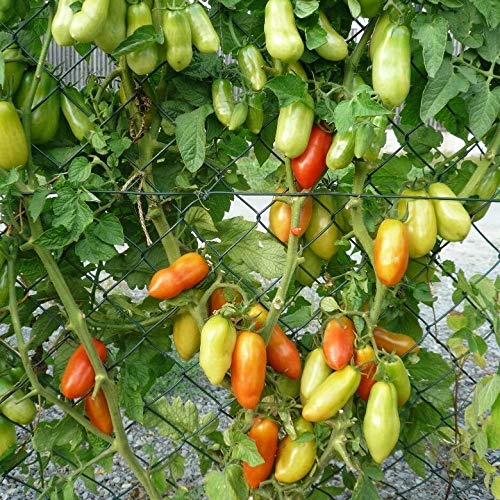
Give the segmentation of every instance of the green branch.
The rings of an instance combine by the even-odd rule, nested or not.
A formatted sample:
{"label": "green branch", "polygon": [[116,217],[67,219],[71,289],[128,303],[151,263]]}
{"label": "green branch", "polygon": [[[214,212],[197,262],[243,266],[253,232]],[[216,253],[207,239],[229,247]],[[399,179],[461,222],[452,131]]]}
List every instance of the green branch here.
{"label": "green branch", "polygon": [[[298,255],[298,251],[299,237],[294,235],[292,231],[289,235],[286,259],[285,265],[279,288],[273,300],[265,323],[261,331],[264,342],[268,343],[273,329],[277,322],[285,306],[286,296],[297,266],[299,264]],[[300,226],[300,221],[301,209],[307,198],[304,196],[299,197],[293,197],[291,219],[291,229]],[[287,182],[287,186],[290,193],[296,193],[295,186],[289,158],[286,158],[285,163]]]}

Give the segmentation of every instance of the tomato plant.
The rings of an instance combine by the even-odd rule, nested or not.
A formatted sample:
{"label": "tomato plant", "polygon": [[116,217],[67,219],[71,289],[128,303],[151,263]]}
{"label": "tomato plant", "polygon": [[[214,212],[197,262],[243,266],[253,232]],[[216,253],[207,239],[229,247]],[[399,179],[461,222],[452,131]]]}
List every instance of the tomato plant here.
{"label": "tomato plant", "polygon": [[[498,120],[498,16],[491,3],[476,0],[411,2],[371,0],[328,2],[230,0],[171,2],[156,0],[0,0],[0,466],[9,492],[15,477],[46,498],[81,496],[83,488],[97,488],[96,495],[123,495],[121,480],[91,482],[93,476],[128,467],[135,494],[156,500],[165,497],[308,498],[325,478],[335,477],[335,490],[326,485],[328,495],[373,497],[384,472],[393,479],[393,463],[405,463],[418,476],[429,474],[423,465],[439,458],[450,495],[455,479],[472,488],[472,475],[483,468],[484,497],[498,492],[497,465],[489,459],[498,444],[498,357],[491,348],[498,321],[498,290],[493,277],[498,252],[490,235],[498,197],[500,130]],[[458,390],[472,363],[476,364],[474,395]],[[131,440],[130,428],[147,436],[151,443]],[[186,480],[193,463],[199,483]],[[476,253],[460,270],[469,247]],[[397,448],[402,454],[378,467]],[[395,478],[392,484],[396,496],[404,491]]]}

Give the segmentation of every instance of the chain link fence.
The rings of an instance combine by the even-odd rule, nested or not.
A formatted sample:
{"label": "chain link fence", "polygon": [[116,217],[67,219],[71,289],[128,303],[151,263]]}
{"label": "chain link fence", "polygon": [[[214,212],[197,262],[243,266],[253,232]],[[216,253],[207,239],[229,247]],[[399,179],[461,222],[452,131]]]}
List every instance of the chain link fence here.
{"label": "chain link fence", "polygon": [[[92,302],[84,308],[89,327],[99,332],[104,314],[119,326],[113,335],[127,334],[128,342],[121,342],[105,364],[110,373],[136,368],[141,357],[161,357],[168,371],[147,384],[151,386],[142,400],[145,428],[132,420],[125,420],[134,452],[145,468],[166,468],[170,494],[189,487],[189,498],[202,497],[202,478],[215,458],[203,439],[209,429],[224,429],[231,423],[234,398],[226,389],[212,387],[206,381],[195,359],[184,363],[173,350],[164,321],[130,315],[130,305],[143,299],[146,292],[130,287],[133,274],[153,275],[166,234],[156,238],[146,215],[148,200],[166,207],[172,231],[186,234],[210,255],[213,273],[222,273],[228,281],[237,282],[254,300],[268,303],[281,278],[258,283],[235,266],[231,254],[256,229],[270,234],[268,215],[275,193],[239,191],[228,180],[242,159],[252,156],[258,147],[281,161],[269,140],[278,117],[267,115],[262,132],[222,166],[206,160],[204,184],[193,189],[167,191],[164,187],[180,170],[168,164],[169,150],[175,142],[173,138],[146,164],[126,151],[120,160],[136,172],[121,189],[90,189],[93,196],[118,199],[124,215],[125,245],[119,249],[124,259],[119,266],[100,265],[91,268],[71,252],[64,256],[64,266],[71,268],[77,290],[80,285],[92,290]],[[459,355],[448,346],[449,327],[446,319],[466,306],[482,312],[482,302],[456,286],[463,278],[458,269],[463,269],[479,288],[486,277],[493,281],[498,275],[499,236],[498,205],[492,207],[487,217],[474,224],[468,241],[461,245],[442,241],[434,248],[429,262],[420,268],[420,276],[433,269],[441,280],[430,285],[438,300],[423,307],[405,296],[405,283],[401,287],[399,304],[423,329],[421,344],[451,363],[450,370],[413,388],[418,397],[413,406],[428,414],[430,428],[410,439],[407,435],[403,446],[384,463],[381,495],[385,498],[490,498],[479,474],[472,479],[450,472],[448,450],[437,450],[437,436],[454,435],[457,422],[462,422],[475,386],[484,373],[495,373],[498,357],[493,324],[488,318],[480,334],[489,347],[486,370],[478,369],[468,355]],[[32,430],[42,422],[62,417],[56,409],[45,407],[31,427],[17,426],[18,438],[24,443],[16,455],[0,466],[1,477],[0,498],[34,498],[41,494],[55,476],[65,470],[69,474],[80,466],[70,455],[54,449],[52,464],[31,446]],[[295,286],[287,298],[280,324],[305,353],[312,348],[307,335],[320,331],[320,301],[350,285],[341,275],[354,266],[361,274],[367,261],[359,257],[340,259],[327,265],[324,277],[316,278],[310,287]],[[60,374],[65,365],[54,360],[59,351],[65,361],[76,345],[55,302],[37,300],[37,290],[48,278],[43,273],[28,285],[18,280],[31,314],[23,322],[25,336],[29,336],[32,328],[47,328],[43,341],[31,356],[37,373]],[[435,163],[422,151],[423,130],[439,129],[439,123],[402,126],[398,118],[391,121],[391,138],[379,166],[369,174],[362,199],[366,206],[385,213],[397,202],[399,195],[379,189],[381,178],[390,183],[394,172],[390,167],[407,151],[433,172]],[[113,69],[113,60],[94,48],[82,53],[53,45],[47,58],[61,93],[68,84],[83,86],[89,77],[101,79]],[[139,484],[118,459],[108,469],[84,470],[75,490],[81,498],[145,498]],[[196,207],[226,211],[226,217],[241,216],[252,223],[222,251],[193,221],[192,209]],[[483,145],[472,140],[452,143],[441,155],[449,158],[439,177],[446,178],[465,157],[477,158],[484,153]],[[39,36],[38,22],[48,14],[46,3],[10,35],[26,57],[36,63],[26,32]],[[348,480],[349,473],[340,462],[315,484],[313,498],[340,498],[339,477]],[[87,146],[83,144],[66,155],[38,147],[34,157],[56,174],[67,171],[70,164]],[[444,413],[429,390],[439,384],[453,387],[455,401],[452,409]],[[341,200],[331,222],[351,201],[352,193],[338,191],[339,179],[326,179],[320,187]],[[163,408],[164,400],[175,406],[179,399],[194,401],[189,420]],[[305,299],[312,304],[307,319],[292,314]],[[169,109],[163,102],[153,102],[165,121],[175,123]],[[159,183],[151,183],[140,174],[152,163]],[[412,404],[400,410],[402,423],[411,416]],[[348,256],[362,251],[352,237]],[[125,112],[126,105],[117,106],[108,121]],[[357,39],[365,26],[358,25],[350,35]],[[494,465],[500,458],[497,451],[486,458]],[[244,25],[234,27],[247,36]],[[4,333],[10,319],[4,316]],[[498,199],[488,200],[477,211]],[[168,167],[173,169],[165,174],[159,171]],[[436,151],[441,143],[437,132]],[[455,112],[450,106],[447,110],[451,117]],[[263,45],[263,37],[253,42]],[[37,319],[44,315],[43,326]]]}

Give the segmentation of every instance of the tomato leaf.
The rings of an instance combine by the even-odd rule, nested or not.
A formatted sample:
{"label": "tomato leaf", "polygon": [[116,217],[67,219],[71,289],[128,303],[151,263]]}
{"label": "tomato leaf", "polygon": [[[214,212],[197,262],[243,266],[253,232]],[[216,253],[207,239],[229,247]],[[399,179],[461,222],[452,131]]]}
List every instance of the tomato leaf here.
{"label": "tomato leaf", "polygon": [[176,119],[176,126],[175,131],[177,143],[182,158],[188,170],[193,173],[200,169],[205,159],[206,149],[206,136],[205,119],[214,111],[211,105],[207,104],[190,112],[179,115]]}
{"label": "tomato leaf", "polygon": [[299,18],[305,18],[309,16],[318,10],[319,6],[319,2],[316,0],[297,0],[295,4],[294,11],[295,15]]}
{"label": "tomato leaf", "polygon": [[281,75],[272,79],[266,84],[266,88],[270,89],[275,94],[278,99],[280,108],[287,106],[305,97],[307,93],[307,84],[304,82],[296,75],[289,74],[287,75]]}
{"label": "tomato leaf", "polygon": [[209,500],[237,500],[248,497],[248,488],[244,479],[242,467],[234,464],[231,464],[226,467],[224,471],[218,471],[212,470],[205,476],[204,483],[205,492]]}
{"label": "tomato leaf", "polygon": [[482,138],[492,126],[500,110],[500,89],[497,87],[490,92],[488,83],[485,81],[478,84],[472,88],[473,94],[469,102],[469,117],[470,127],[475,136],[478,140]]}
{"label": "tomato leaf", "polygon": [[375,500],[379,498],[378,492],[369,477],[365,474],[360,474],[357,481],[351,497],[352,500]]}
{"label": "tomato leaf", "polygon": [[146,25],[140,27],[118,45],[118,47],[113,51],[112,56],[116,58],[133,52],[142,50],[157,43],[162,43],[161,39],[155,30],[154,25]]}

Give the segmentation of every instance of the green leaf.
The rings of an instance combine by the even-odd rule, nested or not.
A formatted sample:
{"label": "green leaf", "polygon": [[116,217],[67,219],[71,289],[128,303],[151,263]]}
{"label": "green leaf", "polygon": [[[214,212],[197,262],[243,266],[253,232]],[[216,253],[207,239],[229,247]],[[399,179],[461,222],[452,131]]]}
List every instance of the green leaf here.
{"label": "green leaf", "polygon": [[264,460],[257,450],[255,441],[250,438],[245,434],[241,432],[236,432],[231,435],[231,455],[233,459],[248,462],[249,465],[256,466],[264,463]]}
{"label": "green leaf", "polygon": [[469,117],[470,127],[476,138],[479,140],[489,131],[498,115],[500,108],[500,90],[497,86],[493,91],[490,91],[488,83],[485,81],[476,85],[471,89],[475,92],[469,102]]}
{"label": "green leaf", "polygon": [[500,10],[497,1],[487,0],[471,0],[472,3],[477,9],[484,17],[489,26],[495,28],[500,22]]}
{"label": "green leaf", "polygon": [[356,96],[352,102],[353,112],[354,117],[377,116],[385,114],[389,114],[392,113],[376,101],[372,99],[369,93],[365,92],[356,95]]}
{"label": "green leaf", "polygon": [[113,51],[112,56],[116,58],[133,52],[142,50],[157,43],[162,43],[161,37],[158,36],[153,25],[146,25],[140,27],[134,31],[134,33],[129,36],[119,44],[117,48]]}
{"label": "green leaf", "polygon": [[208,210],[202,207],[198,206],[193,206],[189,208],[184,217],[186,224],[192,225],[200,232],[202,236],[208,238],[206,239],[211,239],[218,234],[217,228],[216,228],[212,218]]}
{"label": "green leaf", "polygon": [[361,6],[358,0],[348,0],[348,6],[350,11],[353,18],[356,18],[360,16],[361,12]]}
{"label": "green leaf", "polygon": [[434,78],[442,63],[445,51],[448,32],[448,21],[440,15],[433,15],[420,13],[412,20],[412,25],[414,37],[419,40],[422,47],[425,67],[430,78]]}
{"label": "green leaf", "polygon": [[441,66],[437,72],[435,78],[428,81],[422,95],[420,115],[423,122],[435,116],[449,101],[460,93],[468,91],[469,85],[467,80],[461,75],[454,73],[450,59],[445,58]]}
{"label": "green leaf", "polygon": [[35,323],[34,323],[30,333],[29,348],[31,349],[35,349],[48,339],[52,334],[56,330],[64,324],[63,318],[59,316],[59,309],[55,306],[47,309],[40,315],[36,319]]}
{"label": "green leaf", "polygon": [[209,500],[239,500],[248,496],[248,488],[244,479],[242,467],[234,464],[231,464],[226,467],[224,471],[211,471],[205,476],[204,483],[205,492]]}
{"label": "green leaf", "polygon": [[481,415],[491,408],[497,399],[500,393],[500,375],[496,374],[491,376],[486,377],[480,381],[476,387],[474,395],[474,399],[477,400],[477,414]]}
{"label": "green leaf", "polygon": [[337,104],[335,108],[333,113],[335,126],[339,133],[344,133],[348,131],[356,124],[356,119],[354,113],[354,108],[353,101],[346,101],[344,100]]}
{"label": "green leaf", "polygon": [[500,475],[496,475],[493,479],[491,487],[491,492],[495,498],[496,499],[500,499]]}
{"label": "green leaf", "polygon": [[43,233],[35,240],[37,244],[48,249],[55,250],[61,249],[73,241],[72,235],[63,227],[51,227]]}
{"label": "green leaf", "polygon": [[500,446],[500,397],[497,397],[490,414],[486,419],[483,427],[486,433],[488,441],[488,446],[492,449],[498,449]]}
{"label": "green leaf", "polygon": [[225,258],[231,261],[231,266],[234,266],[233,270],[244,275],[250,272],[258,273],[266,279],[273,279],[281,276],[285,262],[286,256],[283,246],[267,233],[260,232],[255,229],[255,223],[244,220],[241,216],[224,220],[216,224],[220,234],[224,234],[224,238],[218,246],[221,253],[227,250],[228,252]]}
{"label": "green leaf", "polygon": [[91,173],[92,166],[86,157],[80,156],[74,159],[71,163],[68,170],[68,177],[70,181],[73,186],[77,186],[82,183],[86,181],[89,177]]}
{"label": "green leaf", "polygon": [[177,116],[175,123],[176,123],[175,133],[178,147],[182,158],[188,170],[193,173],[199,170],[205,160],[206,146],[206,136],[205,119],[214,111],[211,105],[207,104],[190,112]]}
{"label": "green leaf", "polygon": [[372,482],[366,474],[361,474],[358,478],[354,489],[352,495],[351,500],[377,500],[379,497],[378,493],[375,487]]}
{"label": "green leaf", "polygon": [[94,236],[103,242],[107,243],[110,245],[120,245],[124,244],[124,235],[121,223],[118,217],[113,214],[104,214],[101,218],[97,220],[97,224],[92,227],[92,232]]}
{"label": "green leaf", "polygon": [[309,50],[313,50],[324,45],[327,41],[327,35],[325,30],[318,24],[311,27],[306,28],[305,34],[306,36],[306,46]]}
{"label": "green leaf", "polygon": [[95,236],[93,232],[85,232],[85,237],[78,242],[75,247],[75,252],[82,262],[87,261],[97,265],[99,263],[111,260],[117,253],[116,249],[112,246],[102,241]]}
{"label": "green leaf", "polygon": [[44,208],[47,198],[50,192],[48,188],[43,186],[38,186],[35,190],[28,206],[28,210],[30,214],[34,221],[36,221],[42,212]]}
{"label": "green leaf", "polygon": [[276,77],[267,82],[266,87],[274,93],[278,99],[280,108],[287,106],[305,97],[307,93],[307,84],[300,79],[301,78],[296,75],[287,74]]}
{"label": "green leaf", "polygon": [[93,212],[84,201],[81,200],[81,195],[68,187],[62,187],[58,192],[53,204],[54,219],[53,226],[62,226],[72,233],[72,235],[76,238],[84,231],[86,227],[92,223],[93,217]]}
{"label": "green leaf", "polygon": [[318,10],[319,6],[319,2],[316,0],[297,0],[295,4],[294,11],[296,17],[301,18],[305,18],[309,16]]}
{"label": "green leaf", "polygon": [[274,192],[276,184],[276,181],[273,175],[282,165],[282,162],[273,157],[269,158],[260,165],[259,165],[257,161],[249,157],[243,157],[237,163],[237,170],[239,174],[243,176],[252,190],[266,192]]}

